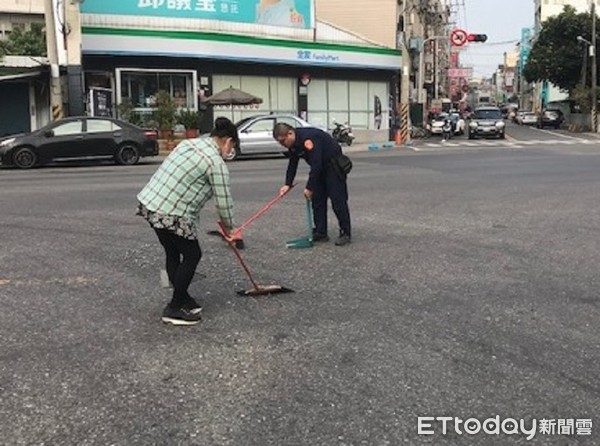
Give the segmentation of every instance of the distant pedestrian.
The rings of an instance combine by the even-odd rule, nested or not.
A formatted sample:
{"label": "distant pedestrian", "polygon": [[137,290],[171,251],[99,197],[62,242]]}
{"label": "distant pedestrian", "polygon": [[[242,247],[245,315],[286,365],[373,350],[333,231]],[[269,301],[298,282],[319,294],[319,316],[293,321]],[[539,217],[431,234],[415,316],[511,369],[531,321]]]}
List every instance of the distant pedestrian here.
{"label": "distant pedestrian", "polygon": [[166,254],[166,268],[169,279],[173,286],[172,299],[163,312],[162,321],[176,325],[194,325],[200,321],[201,306],[187,293],[202,254],[198,241],[196,227],[200,211],[210,198],[214,198],[219,217],[229,231],[230,238],[234,232],[234,207],[230,190],[229,170],[223,160],[235,156],[235,147],[239,142],[237,128],[228,118],[217,118],[214,128],[209,136],[182,141],[166,158],[147,184],[138,195],[138,215],[143,216],[154,230]]}
{"label": "distant pedestrian", "polygon": [[334,243],[338,246],[348,245],[351,241],[351,223],[348,205],[348,194],[346,176],[336,164],[336,160],[342,153],[341,147],[330,134],[320,129],[308,127],[296,128],[284,123],[277,123],[272,136],[281,144],[289,149],[289,161],[286,174],[285,185],[281,187],[280,193],[285,194],[293,184],[297,171],[299,159],[303,157],[310,166],[309,178],[304,190],[305,198],[312,200],[315,227],[313,231],[313,242],[324,242],[329,241],[327,219],[327,201],[331,199],[333,209],[339,224],[339,236]]}

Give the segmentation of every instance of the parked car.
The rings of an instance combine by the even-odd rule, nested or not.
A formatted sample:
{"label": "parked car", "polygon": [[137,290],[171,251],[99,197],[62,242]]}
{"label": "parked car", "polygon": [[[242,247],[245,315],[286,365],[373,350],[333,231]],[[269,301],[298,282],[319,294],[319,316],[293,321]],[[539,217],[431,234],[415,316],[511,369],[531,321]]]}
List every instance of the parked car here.
{"label": "parked car", "polygon": [[468,139],[473,139],[477,137],[496,137],[501,139],[505,139],[505,124],[501,110],[497,107],[478,107],[472,115],[469,125]]}
{"label": "parked car", "polygon": [[539,115],[537,119],[537,127],[541,129],[545,127],[553,127],[556,129],[560,128],[561,125],[564,120],[564,115],[562,111],[558,109],[547,109],[542,111]]}
{"label": "parked car", "polygon": [[517,117],[517,123],[520,125],[536,125],[537,123],[537,115],[533,112],[521,112]]}
{"label": "parked car", "polygon": [[84,158],[112,158],[117,163],[123,165],[132,165],[138,163],[140,157],[154,156],[158,155],[158,135],[156,131],[140,128],[124,121],[111,118],[83,117],[72,117],[55,121],[36,131],[26,134],[13,135],[0,139],[0,159],[4,165],[12,165],[19,168],[26,169],[56,160]]}
{"label": "parked car", "polygon": [[273,137],[273,132],[274,126],[278,123],[286,123],[293,127],[311,127],[312,125],[306,121],[292,114],[264,114],[262,115],[256,115],[245,118],[235,124],[238,129],[240,143],[236,150],[236,156],[251,154],[286,154],[287,152]]}

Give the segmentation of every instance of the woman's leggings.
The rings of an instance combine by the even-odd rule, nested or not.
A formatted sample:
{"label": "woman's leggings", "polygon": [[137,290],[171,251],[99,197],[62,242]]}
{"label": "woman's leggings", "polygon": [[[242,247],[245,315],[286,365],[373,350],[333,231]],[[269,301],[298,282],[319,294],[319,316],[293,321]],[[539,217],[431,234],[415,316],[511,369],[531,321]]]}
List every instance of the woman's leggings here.
{"label": "woman's leggings", "polygon": [[201,250],[197,240],[190,240],[177,235],[174,233],[165,229],[155,229],[158,238],[166,253],[166,268],[169,279],[173,286],[173,297],[170,305],[175,306],[180,306],[190,297],[188,293],[188,288],[194,276],[198,264],[202,256]]}

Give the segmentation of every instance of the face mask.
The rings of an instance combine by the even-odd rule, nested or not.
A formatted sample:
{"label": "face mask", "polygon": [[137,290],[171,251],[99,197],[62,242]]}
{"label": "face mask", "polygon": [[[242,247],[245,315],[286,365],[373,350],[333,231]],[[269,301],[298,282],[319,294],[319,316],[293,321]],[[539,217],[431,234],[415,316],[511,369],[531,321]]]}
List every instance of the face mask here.
{"label": "face mask", "polygon": [[223,159],[226,161],[230,161],[234,159],[236,154],[235,155],[235,150],[233,147],[232,149],[228,154],[223,156]]}
{"label": "face mask", "polygon": [[222,156],[225,161],[229,161],[235,158],[236,154],[234,144],[232,139],[231,145],[231,149],[228,154]]}

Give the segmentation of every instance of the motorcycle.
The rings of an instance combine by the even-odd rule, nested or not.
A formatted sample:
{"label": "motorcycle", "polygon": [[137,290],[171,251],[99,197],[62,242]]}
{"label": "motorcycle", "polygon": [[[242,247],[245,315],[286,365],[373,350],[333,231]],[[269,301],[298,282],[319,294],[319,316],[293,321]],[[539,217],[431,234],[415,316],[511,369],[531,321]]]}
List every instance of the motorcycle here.
{"label": "motorcycle", "polygon": [[444,123],[442,127],[442,141],[445,141],[450,139],[452,135],[453,131],[451,122],[448,118]]}
{"label": "motorcycle", "polygon": [[355,137],[352,132],[352,128],[347,124],[341,124],[334,120],[333,123],[335,127],[332,131],[332,136],[337,142],[346,144],[349,146],[354,142]]}

